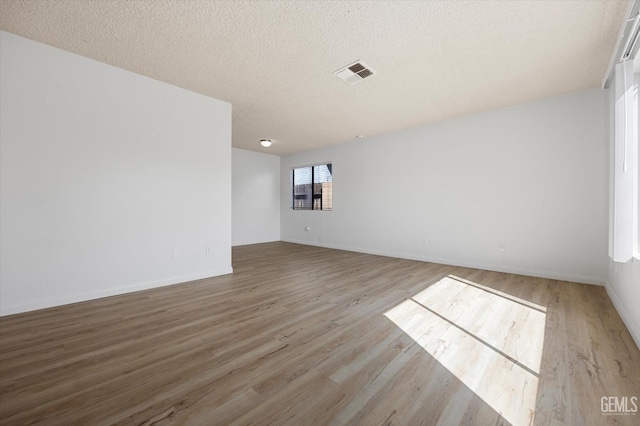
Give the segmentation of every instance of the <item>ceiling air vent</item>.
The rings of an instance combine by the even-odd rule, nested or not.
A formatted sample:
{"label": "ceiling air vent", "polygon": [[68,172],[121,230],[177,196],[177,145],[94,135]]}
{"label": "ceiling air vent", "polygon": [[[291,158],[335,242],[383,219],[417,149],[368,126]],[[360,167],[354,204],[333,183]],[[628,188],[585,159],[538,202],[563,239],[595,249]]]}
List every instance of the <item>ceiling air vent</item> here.
{"label": "ceiling air vent", "polygon": [[351,85],[355,84],[375,74],[377,72],[361,61],[357,61],[335,72],[334,71],[334,75],[342,79]]}

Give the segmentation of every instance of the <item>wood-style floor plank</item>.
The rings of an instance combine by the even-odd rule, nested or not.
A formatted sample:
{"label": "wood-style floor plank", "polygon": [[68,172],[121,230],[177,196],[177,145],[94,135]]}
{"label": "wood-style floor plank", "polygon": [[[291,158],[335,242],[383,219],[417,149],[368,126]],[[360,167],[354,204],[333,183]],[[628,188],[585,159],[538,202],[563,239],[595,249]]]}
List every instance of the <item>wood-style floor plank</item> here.
{"label": "wood-style floor plank", "polygon": [[108,298],[0,318],[0,425],[44,424],[49,425],[299,425],[306,424],[419,425],[498,424],[511,425],[640,424],[640,414],[602,415],[601,397],[640,397],[640,353],[602,287],[398,259],[279,242],[233,248],[234,274]]}

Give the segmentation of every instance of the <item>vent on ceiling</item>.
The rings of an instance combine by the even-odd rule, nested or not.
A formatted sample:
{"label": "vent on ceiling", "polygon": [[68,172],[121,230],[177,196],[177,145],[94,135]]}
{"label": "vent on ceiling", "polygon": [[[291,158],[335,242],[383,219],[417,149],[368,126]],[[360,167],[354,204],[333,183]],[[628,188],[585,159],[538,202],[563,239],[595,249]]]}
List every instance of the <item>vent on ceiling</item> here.
{"label": "vent on ceiling", "polygon": [[360,60],[353,63],[335,72],[334,71],[334,75],[342,79],[351,85],[355,84],[375,74],[377,72]]}

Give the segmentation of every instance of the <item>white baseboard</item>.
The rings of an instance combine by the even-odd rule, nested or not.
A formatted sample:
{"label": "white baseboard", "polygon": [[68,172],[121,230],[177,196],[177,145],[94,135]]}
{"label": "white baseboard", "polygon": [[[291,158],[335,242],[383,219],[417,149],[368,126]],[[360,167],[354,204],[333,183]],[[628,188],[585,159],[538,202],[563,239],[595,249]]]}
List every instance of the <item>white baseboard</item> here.
{"label": "white baseboard", "polygon": [[169,279],[150,282],[140,283],[93,292],[66,296],[58,298],[40,300],[23,304],[0,307],[0,316],[4,316],[48,308],[91,300],[134,292],[149,289],[166,286],[233,273],[233,268],[229,267],[197,274],[171,278]]}
{"label": "white baseboard", "polygon": [[300,240],[288,239],[283,239],[282,241],[299,244],[370,254],[391,257],[435,263],[456,266],[478,269],[544,278],[572,282],[594,285],[604,286],[605,278],[601,277],[588,276],[550,271],[512,267],[507,267],[500,265],[494,265],[455,259],[433,257],[404,253],[392,252],[355,247]]}
{"label": "white baseboard", "polygon": [[276,242],[280,241],[279,237],[278,239],[272,240],[259,240],[253,241],[255,240],[247,241],[241,241],[232,243],[232,247],[242,246],[247,245],[261,244],[265,243]]}
{"label": "white baseboard", "polygon": [[605,281],[605,288],[608,295],[626,326],[639,349],[640,349],[640,326],[634,322],[631,316],[614,291],[611,287],[608,281]]}

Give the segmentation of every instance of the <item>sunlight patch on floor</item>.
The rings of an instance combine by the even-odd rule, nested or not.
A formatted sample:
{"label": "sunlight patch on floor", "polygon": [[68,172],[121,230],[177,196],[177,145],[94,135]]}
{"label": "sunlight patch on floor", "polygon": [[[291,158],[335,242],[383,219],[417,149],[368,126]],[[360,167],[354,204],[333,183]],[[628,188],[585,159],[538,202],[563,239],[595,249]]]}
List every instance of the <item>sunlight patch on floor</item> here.
{"label": "sunlight patch on floor", "polygon": [[534,414],[544,338],[546,311],[543,307],[481,285],[452,276],[448,276],[386,312],[385,316],[400,328],[477,395],[514,426],[530,424]]}

